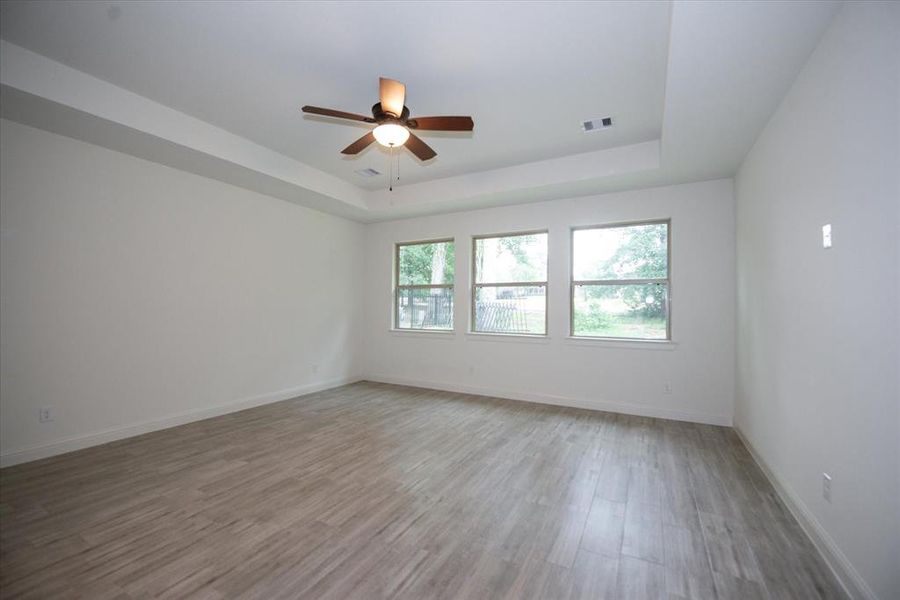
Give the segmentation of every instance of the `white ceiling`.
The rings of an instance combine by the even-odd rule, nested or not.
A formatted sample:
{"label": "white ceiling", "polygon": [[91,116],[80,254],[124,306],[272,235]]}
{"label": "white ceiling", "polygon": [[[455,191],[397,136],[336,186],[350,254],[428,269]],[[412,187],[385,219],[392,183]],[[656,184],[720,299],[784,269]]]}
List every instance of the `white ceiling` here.
{"label": "white ceiling", "polygon": [[[405,151],[400,173],[410,183],[656,139],[661,131],[670,6],[667,2],[554,3],[194,2],[4,2],[0,27],[3,39],[215,125],[360,186],[375,189],[385,186],[384,178],[364,179],[353,171],[368,167],[387,172],[387,151],[375,145],[355,159],[342,156],[339,151],[371,126],[301,115],[299,106],[309,104],[368,114],[376,101],[379,75],[395,78],[407,83],[407,103],[414,115],[471,114],[477,123],[473,134],[421,134],[439,155],[425,166]],[[614,115],[615,128],[585,135],[579,128],[584,119]]]}
{"label": "white ceiling", "polygon": [[[676,2],[493,2],[441,3],[331,2],[3,2],[0,6],[2,116],[351,218],[371,220],[732,176],[840,6],[824,2]],[[407,84],[407,103],[415,115],[472,114],[477,125],[473,134],[423,134],[439,155],[424,165],[405,152],[400,186],[388,193],[384,177],[362,179],[353,171],[369,167],[385,172],[388,156],[376,145],[355,158],[342,157],[338,151],[366,131],[366,126],[301,115],[299,106],[310,103],[364,114],[377,99],[377,76],[398,78]],[[585,135],[579,128],[581,120],[609,115],[616,119],[614,128]]]}

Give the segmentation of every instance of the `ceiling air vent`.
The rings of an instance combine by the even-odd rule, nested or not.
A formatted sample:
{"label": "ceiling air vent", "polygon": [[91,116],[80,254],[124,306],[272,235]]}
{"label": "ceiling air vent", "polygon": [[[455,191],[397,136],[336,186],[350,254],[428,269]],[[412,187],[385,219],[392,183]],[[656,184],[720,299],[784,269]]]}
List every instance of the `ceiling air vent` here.
{"label": "ceiling air vent", "polygon": [[613,122],[611,117],[605,117],[584,121],[582,124],[582,128],[584,132],[589,132],[608,128],[612,126]]}
{"label": "ceiling air vent", "polygon": [[361,176],[367,178],[382,174],[380,172],[372,168],[366,168],[364,169],[356,170],[355,173]]}

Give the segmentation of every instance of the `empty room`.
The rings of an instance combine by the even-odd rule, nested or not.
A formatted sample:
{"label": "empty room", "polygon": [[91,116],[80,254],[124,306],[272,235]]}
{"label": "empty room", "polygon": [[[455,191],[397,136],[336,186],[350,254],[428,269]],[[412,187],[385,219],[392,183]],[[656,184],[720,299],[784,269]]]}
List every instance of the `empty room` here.
{"label": "empty room", "polygon": [[0,0],[0,599],[315,599],[895,600],[900,597],[900,1],[394,2]]}

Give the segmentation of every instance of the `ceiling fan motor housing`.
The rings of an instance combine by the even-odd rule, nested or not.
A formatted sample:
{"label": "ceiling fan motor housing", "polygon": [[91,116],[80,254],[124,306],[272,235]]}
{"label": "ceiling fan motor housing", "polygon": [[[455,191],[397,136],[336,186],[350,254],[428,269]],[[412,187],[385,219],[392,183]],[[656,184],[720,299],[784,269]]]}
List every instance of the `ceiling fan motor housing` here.
{"label": "ceiling fan motor housing", "polygon": [[406,125],[410,112],[408,107],[404,106],[401,115],[395,115],[392,113],[383,110],[380,102],[372,106],[372,112],[376,122],[380,124],[387,122],[398,122],[401,124]]}

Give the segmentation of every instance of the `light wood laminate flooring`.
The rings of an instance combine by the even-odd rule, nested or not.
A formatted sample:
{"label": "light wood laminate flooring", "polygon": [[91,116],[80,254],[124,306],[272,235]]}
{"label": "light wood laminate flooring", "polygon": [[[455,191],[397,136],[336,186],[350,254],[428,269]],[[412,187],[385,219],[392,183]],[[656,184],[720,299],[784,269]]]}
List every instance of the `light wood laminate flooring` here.
{"label": "light wood laminate flooring", "polygon": [[844,597],[825,565],[731,429],[363,382],[2,470],[0,497],[0,593],[3,598],[316,598],[437,598],[792,599]]}

